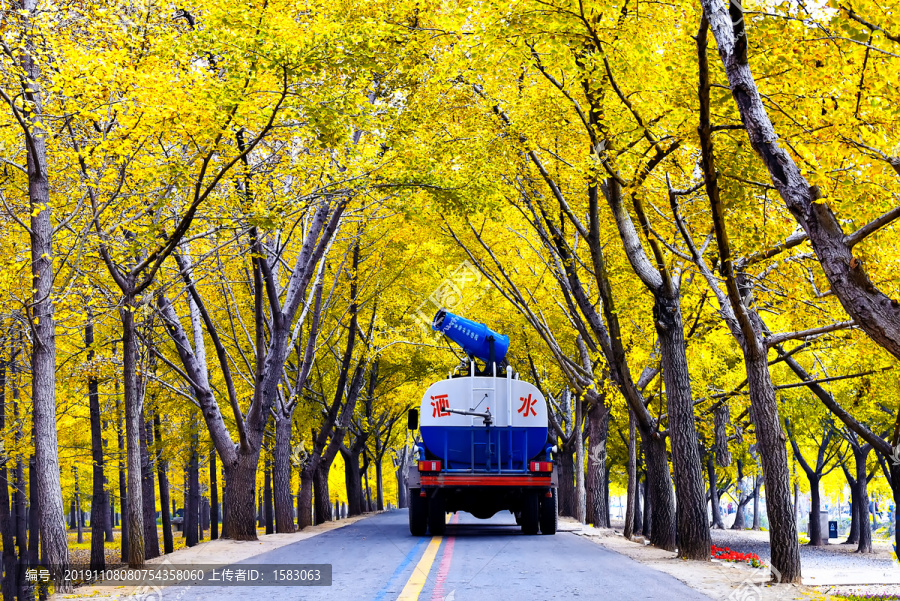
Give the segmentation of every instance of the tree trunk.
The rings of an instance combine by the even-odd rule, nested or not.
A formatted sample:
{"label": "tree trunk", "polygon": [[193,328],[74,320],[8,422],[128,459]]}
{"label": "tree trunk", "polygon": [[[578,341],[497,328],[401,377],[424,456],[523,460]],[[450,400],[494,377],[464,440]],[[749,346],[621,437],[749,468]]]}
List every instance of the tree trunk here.
{"label": "tree trunk", "polygon": [[143,567],[145,560],[144,510],[142,488],[142,468],[140,434],[143,428],[142,411],[142,401],[137,381],[136,368],[137,351],[136,328],[134,321],[134,305],[131,299],[126,297],[120,310],[123,335],[123,366],[125,421],[125,435],[126,443],[128,504],[123,506],[123,523],[127,523],[128,548],[127,562],[131,568]]}
{"label": "tree trunk", "polygon": [[140,448],[142,471],[141,477],[142,485],[143,515],[145,550],[145,559],[151,559],[159,556],[159,544],[156,520],[156,505],[154,467],[154,461],[151,457],[150,449],[153,444],[153,431],[152,420],[145,418],[143,413],[140,422],[141,426],[140,435]]}
{"label": "tree trunk", "polygon": [[745,527],[745,507],[752,497],[744,492],[745,483],[745,479],[743,471],[743,460],[737,460],[737,476],[736,485],[739,492],[737,506],[734,521],[731,527],[732,530],[743,530]]}
{"label": "tree trunk", "polygon": [[116,389],[118,455],[119,499],[119,512],[121,516],[120,523],[120,541],[121,559],[123,563],[127,563],[129,556],[129,525],[126,516],[128,512],[129,499],[128,498],[125,437],[122,408],[118,393],[118,384],[117,382]]}
{"label": "tree trunk", "polygon": [[[36,469],[36,494],[41,501],[40,512],[41,546],[47,565],[63,569],[69,563],[68,542],[65,525],[57,438],[55,392],[56,368],[55,354],[56,348],[53,284],[54,276],[53,226],[48,174],[49,164],[46,151],[46,134],[43,123],[42,75],[39,62],[33,57],[34,44],[31,17],[37,9],[37,0],[26,0],[21,4],[26,31],[23,50],[19,55],[24,75],[33,85],[24,86],[23,100],[28,108],[27,126],[29,141],[25,143],[30,211],[30,241],[32,278],[32,301],[29,314],[32,339],[32,412]],[[71,586],[63,580],[56,580],[57,592],[68,592]]]}
{"label": "tree trunk", "polygon": [[[15,479],[15,492],[16,524],[15,528],[18,553],[18,570],[16,574],[16,594],[19,601],[26,599],[30,587],[25,576],[25,570],[29,566],[28,539],[28,529],[26,505],[24,464],[20,454],[16,460]],[[21,431],[17,426],[16,435],[17,442],[21,439]],[[18,411],[16,405],[16,417],[18,417]],[[14,389],[14,396],[18,391]]]}
{"label": "tree trunk", "polygon": [[256,524],[257,528],[265,528],[265,523],[264,500],[263,502],[264,494],[261,490],[257,499]]}
{"label": "tree trunk", "polygon": [[634,532],[635,511],[636,503],[635,498],[637,490],[636,445],[636,431],[633,413],[629,410],[629,432],[627,454],[627,463],[626,467],[628,479],[627,488],[627,496],[625,518],[625,522],[623,534],[626,539],[632,539]]}
{"label": "tree trunk", "polygon": [[202,541],[204,531],[209,529],[210,525],[210,506],[209,497],[205,496],[201,496],[200,509],[200,537]]}
{"label": "tree trunk", "polygon": [[[104,469],[104,445],[99,397],[99,389],[98,380],[91,369],[88,379],[88,395],[91,433],[92,471],[91,530],[91,547],[90,570],[95,571],[105,570],[105,554],[104,539],[106,534],[109,517],[109,503],[106,488],[106,479]],[[85,344],[87,348],[87,360],[90,364],[94,357],[94,329],[92,321],[92,315],[88,313],[89,320],[85,327]]]}
{"label": "tree trunk", "polygon": [[652,503],[651,496],[649,493],[649,488],[646,475],[645,476],[645,480],[643,488],[643,496],[644,500],[643,511],[642,536],[648,539],[651,539],[652,529]]}
{"label": "tree trunk", "polygon": [[411,459],[411,453],[408,447],[404,446],[402,450],[398,455],[398,459],[395,468],[395,472],[398,488],[398,508],[407,508],[409,505],[408,492],[408,463]]}
{"label": "tree trunk", "polygon": [[217,462],[217,452],[213,444],[210,449],[209,464],[210,498],[210,510],[211,514],[210,519],[210,536],[211,540],[217,540],[219,537],[219,510],[218,487],[217,477],[218,473]]}
{"label": "tree trunk", "polygon": [[588,447],[588,463],[586,489],[586,522],[598,527],[610,528],[610,517],[608,511],[607,480],[607,443],[610,414],[608,408],[602,403],[598,401],[591,405],[587,413]]}
{"label": "tree trunk", "polygon": [[853,448],[854,453],[856,472],[856,496],[858,511],[859,535],[857,553],[873,553],[872,542],[872,530],[869,521],[869,500],[867,488],[867,483],[866,462],[870,447],[867,445],[862,449]]}
{"label": "tree trunk", "polygon": [[272,464],[268,451],[265,455],[264,467],[265,471],[264,476],[264,495],[265,534],[273,534],[275,531],[272,484]]}
{"label": "tree trunk", "polygon": [[706,561],[710,559],[711,539],[706,515],[704,488],[698,437],[696,432],[690,380],[686,355],[681,312],[676,291],[672,296],[661,293],[655,294],[654,314],[660,349],[662,373],[665,386],[676,500],[678,549],[679,556],[683,558]]}
{"label": "tree trunk", "polygon": [[633,536],[643,536],[643,511],[642,511],[644,491],[644,484],[640,478],[640,471],[636,475],[636,486],[634,498],[633,515]]}
{"label": "tree trunk", "polygon": [[320,524],[331,521],[331,516],[328,481],[328,475],[330,470],[331,462],[321,461],[314,475],[314,509],[315,523]]}
{"label": "tree trunk", "polygon": [[376,476],[376,508],[379,512],[384,510],[383,475],[382,455],[377,455],[375,464]]}
{"label": "tree trunk", "polygon": [[314,481],[313,474],[306,466],[301,472],[300,479],[300,487],[297,504],[298,504],[298,529],[302,530],[304,528],[313,525],[312,514]]}
{"label": "tree trunk", "polygon": [[563,516],[576,517],[575,465],[575,460],[573,456],[573,449],[568,445],[564,445],[560,447],[560,451],[557,456],[558,478],[558,500],[559,514]]}
{"label": "tree trunk", "polygon": [[841,466],[847,480],[851,495],[850,504],[850,512],[851,520],[847,538],[842,544],[859,544],[859,530],[858,511],[859,513],[857,494],[858,494],[857,483],[843,462]]}
{"label": "tree trunk", "polygon": [[273,471],[274,504],[276,533],[290,533],[295,531],[290,487],[291,475],[291,465],[290,460],[291,444],[292,414],[285,415],[277,415],[275,422],[275,437]]}
{"label": "tree trunk", "polygon": [[[649,491],[647,495],[651,509],[645,512],[652,520],[649,533],[651,544],[665,550],[676,551],[676,534],[675,509],[665,439],[656,437],[653,433],[646,432],[644,428],[639,428],[643,441],[646,459],[647,479]],[[705,510],[702,523],[706,526]],[[645,523],[645,537],[647,534],[647,528]]]}
{"label": "tree trunk", "polygon": [[345,484],[348,503],[348,517],[359,515],[363,512],[363,493],[361,483],[361,473],[359,459],[359,455],[355,453],[355,449],[346,447],[342,445],[340,452],[344,462],[345,474]]}
{"label": "tree trunk", "polygon": [[184,520],[183,525],[186,539],[185,543],[187,547],[195,546],[199,541],[199,514],[200,508],[199,469],[198,461],[196,425],[192,417],[191,449],[187,466],[187,493],[184,505]]}
{"label": "tree trunk", "polygon": [[371,494],[369,479],[369,466],[370,464],[367,455],[367,451],[365,447],[363,447],[364,466],[362,469],[365,491],[365,512],[369,512],[373,510],[373,504]]}
{"label": "tree trunk", "polygon": [[37,464],[34,455],[32,454],[29,461],[29,510],[28,561],[30,565],[35,566],[39,564],[40,522],[41,506],[39,502],[39,492],[37,484]]}
{"label": "tree trunk", "polygon": [[173,552],[174,548],[173,536],[171,526],[171,517],[169,508],[170,502],[168,475],[168,461],[162,458],[162,452],[163,447],[162,440],[161,420],[158,412],[155,412],[153,421],[155,434],[155,451],[157,459],[157,466],[159,487],[164,553],[168,554]]}
{"label": "tree trunk", "polygon": [[[11,512],[8,482],[8,471],[6,457],[0,464],[0,505],[0,538],[2,538],[2,555],[3,577],[0,587],[4,601],[12,601],[15,595],[15,558],[13,517]],[[7,361],[0,359],[0,432],[6,432],[6,373]]]}
{"label": "tree trunk", "polygon": [[724,524],[719,506],[719,497],[717,483],[717,478],[715,466],[715,458],[712,450],[707,455],[707,468],[709,483],[709,493],[713,528],[724,529]]}
{"label": "tree trunk", "polygon": [[583,430],[583,402],[576,398],[575,401],[575,420],[574,424],[575,454],[575,517],[581,523],[585,523],[586,519],[585,511],[586,507],[586,495],[584,478],[585,472]]}
{"label": "tree trunk", "polygon": [[223,525],[223,537],[238,540],[258,540],[255,525],[256,478],[259,455],[252,452],[248,454],[238,453],[236,464],[224,464],[225,483],[224,494],[225,507]]}
{"label": "tree trunk", "polygon": [[821,507],[819,485],[819,478],[817,475],[809,478],[811,492],[810,493],[811,500],[808,526],[809,546],[823,546],[823,541],[819,516]]}
{"label": "tree trunk", "polygon": [[73,502],[74,512],[73,516],[77,533],[77,544],[83,544],[83,523],[81,507],[80,481],[77,466],[73,466],[74,485],[74,498]]}
{"label": "tree trunk", "polygon": [[761,530],[760,521],[759,505],[760,491],[762,482],[762,478],[758,475],[754,477],[754,485],[753,508],[753,516],[752,529],[757,531]]}
{"label": "tree trunk", "polygon": [[750,415],[755,428],[760,453],[762,460],[766,491],[766,506],[769,525],[772,566],[780,574],[781,582],[788,583],[800,582],[801,570],[798,538],[791,500],[790,473],[785,444],[787,440],[781,426],[774,390],[762,341],[758,339],[754,341],[747,341],[744,356],[751,402]]}

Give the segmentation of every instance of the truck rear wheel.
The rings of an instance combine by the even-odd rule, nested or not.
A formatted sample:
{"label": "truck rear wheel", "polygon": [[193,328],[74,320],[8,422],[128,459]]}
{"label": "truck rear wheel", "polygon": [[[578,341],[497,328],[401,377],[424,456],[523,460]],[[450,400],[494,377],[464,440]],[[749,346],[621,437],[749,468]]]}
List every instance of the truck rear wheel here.
{"label": "truck rear wheel", "polygon": [[557,492],[554,488],[550,497],[544,496],[540,497],[540,529],[543,535],[553,535],[557,532],[558,521]]}
{"label": "truck rear wheel", "polygon": [[410,533],[414,536],[426,536],[428,512],[428,498],[420,496],[420,489],[410,489],[409,493],[409,527]]}
{"label": "truck rear wheel", "polygon": [[428,505],[428,528],[432,536],[439,536],[444,534],[446,521],[444,500],[438,491],[431,499]]}
{"label": "truck rear wheel", "polygon": [[521,525],[523,534],[530,535],[538,534],[539,524],[539,499],[536,492],[526,492],[524,498],[521,519]]}

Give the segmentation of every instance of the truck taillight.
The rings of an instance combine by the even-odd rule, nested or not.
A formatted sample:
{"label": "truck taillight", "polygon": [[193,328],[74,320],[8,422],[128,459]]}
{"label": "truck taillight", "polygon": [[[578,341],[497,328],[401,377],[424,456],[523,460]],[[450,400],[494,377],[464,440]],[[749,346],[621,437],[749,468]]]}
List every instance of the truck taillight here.
{"label": "truck taillight", "polygon": [[432,460],[428,461],[418,461],[418,470],[421,472],[437,472],[441,471],[441,461],[435,461]]}
{"label": "truck taillight", "polygon": [[531,461],[530,464],[530,471],[535,472],[552,472],[553,466],[553,462],[543,461]]}

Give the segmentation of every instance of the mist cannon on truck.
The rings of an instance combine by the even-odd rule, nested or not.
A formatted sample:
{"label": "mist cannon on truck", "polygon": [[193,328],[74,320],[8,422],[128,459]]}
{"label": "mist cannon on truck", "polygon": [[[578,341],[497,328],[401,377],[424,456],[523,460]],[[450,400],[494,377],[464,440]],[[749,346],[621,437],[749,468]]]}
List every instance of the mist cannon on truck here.
{"label": "mist cannon on truck", "polygon": [[[412,535],[440,535],[444,530],[446,512],[466,511],[481,519],[489,518],[499,511],[508,510],[514,513],[525,534],[555,534],[557,525],[557,474],[552,454],[557,449],[548,440],[548,420],[546,403],[542,394],[534,385],[518,379],[506,360],[510,339],[484,325],[458,316],[441,309],[431,326],[462,348],[469,359],[461,365],[463,371],[431,384],[424,394],[419,409],[410,409],[408,427],[421,435],[416,445],[417,462],[409,468],[409,527]],[[485,365],[479,369],[475,359],[481,360]]]}

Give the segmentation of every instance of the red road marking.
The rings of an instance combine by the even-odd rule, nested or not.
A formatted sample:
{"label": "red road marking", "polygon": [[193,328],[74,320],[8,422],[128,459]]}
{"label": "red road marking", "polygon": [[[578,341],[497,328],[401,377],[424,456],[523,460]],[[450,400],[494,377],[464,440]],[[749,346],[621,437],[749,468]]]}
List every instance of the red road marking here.
{"label": "red road marking", "polygon": [[[437,572],[435,585],[432,592],[431,601],[444,601],[444,585],[449,571],[453,550],[455,537],[445,537],[445,549]],[[454,524],[458,523],[459,514],[455,513],[453,518],[449,524]]]}

